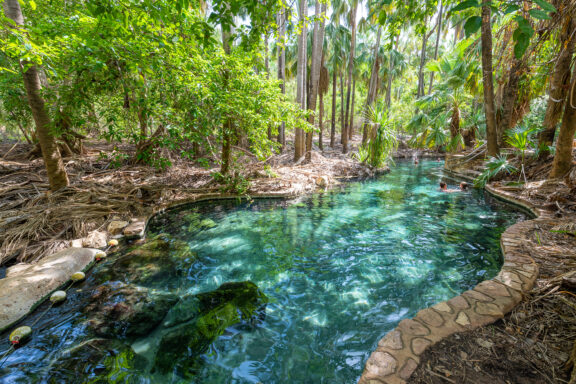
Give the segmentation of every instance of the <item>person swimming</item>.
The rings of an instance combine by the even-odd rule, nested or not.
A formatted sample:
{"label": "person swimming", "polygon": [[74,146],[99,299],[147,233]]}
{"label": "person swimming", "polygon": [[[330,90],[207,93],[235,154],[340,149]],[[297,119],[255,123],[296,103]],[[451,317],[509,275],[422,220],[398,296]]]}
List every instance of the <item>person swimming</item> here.
{"label": "person swimming", "polygon": [[456,192],[459,190],[449,189],[447,188],[447,184],[444,182],[440,182],[439,187],[440,185],[440,191],[445,192],[451,193],[452,192]]}
{"label": "person swimming", "polygon": [[468,183],[463,181],[463,182],[460,183],[459,187],[461,191],[468,191]]}

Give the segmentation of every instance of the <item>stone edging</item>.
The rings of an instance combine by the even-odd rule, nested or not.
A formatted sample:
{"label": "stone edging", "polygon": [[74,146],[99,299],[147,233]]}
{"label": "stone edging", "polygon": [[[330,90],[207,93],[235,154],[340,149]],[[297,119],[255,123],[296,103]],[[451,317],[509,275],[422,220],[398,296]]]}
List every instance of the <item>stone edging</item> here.
{"label": "stone edging", "polygon": [[452,334],[478,328],[496,321],[512,310],[532,288],[538,275],[538,266],[524,249],[528,234],[547,213],[525,201],[520,200],[510,193],[487,186],[486,190],[496,197],[527,209],[538,218],[514,224],[505,230],[501,237],[501,248],[503,253],[504,263],[498,275],[492,279],[481,282],[475,287],[449,300],[419,311],[414,318],[402,320],[397,327],[382,338],[366,363],[364,371],[358,384],[404,384],[416,369],[420,361],[419,357],[427,348]]}

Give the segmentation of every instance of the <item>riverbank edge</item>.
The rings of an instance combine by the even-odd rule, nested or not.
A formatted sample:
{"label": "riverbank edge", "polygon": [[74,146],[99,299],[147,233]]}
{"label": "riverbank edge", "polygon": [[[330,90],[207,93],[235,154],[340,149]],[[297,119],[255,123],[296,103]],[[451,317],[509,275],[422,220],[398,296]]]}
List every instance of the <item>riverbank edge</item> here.
{"label": "riverbank edge", "polygon": [[[493,323],[502,318],[521,302],[523,298],[533,287],[537,278],[539,269],[537,263],[524,250],[524,242],[539,223],[548,219],[550,214],[527,201],[520,199],[512,193],[501,190],[488,184],[485,189],[489,194],[501,200],[529,211],[536,218],[514,224],[506,229],[502,235],[500,242],[503,258],[503,264],[499,274],[492,279],[483,281],[470,290],[418,312],[414,318],[402,320],[396,328],[386,334],[380,341],[366,363],[364,371],[358,384],[405,384],[420,363],[420,357],[426,349],[453,334],[475,329]],[[456,177],[470,180],[470,178],[458,172],[444,168]]]}

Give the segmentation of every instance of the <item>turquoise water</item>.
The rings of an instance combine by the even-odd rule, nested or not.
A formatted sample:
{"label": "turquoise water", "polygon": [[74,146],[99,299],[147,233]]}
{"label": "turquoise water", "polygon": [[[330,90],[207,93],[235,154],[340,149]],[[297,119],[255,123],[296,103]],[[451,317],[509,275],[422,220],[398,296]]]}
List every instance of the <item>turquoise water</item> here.
{"label": "turquoise water", "polygon": [[[105,377],[107,382],[277,383],[356,383],[370,353],[383,335],[396,326],[401,319],[413,316],[418,310],[454,296],[495,275],[501,264],[499,238],[504,229],[526,215],[485,196],[482,191],[443,193],[438,190],[438,182],[443,179],[456,188],[455,183],[443,175],[440,162],[425,161],[417,166],[401,162],[388,174],[372,181],[351,183],[341,190],[308,196],[297,200],[218,201],[179,208],[156,216],[149,225],[149,237],[159,234],[181,248],[166,248],[162,263],[144,262],[135,270],[126,267],[126,251],[98,266],[79,291],[71,289],[69,303],[51,310],[51,315],[39,322],[39,328],[32,341],[12,354],[0,370],[3,382],[47,381],[82,382]],[[160,372],[153,367],[154,351],[164,334],[157,329],[144,336],[133,337],[105,335],[123,341],[120,350],[130,349],[129,358],[139,362],[118,364],[118,353],[113,362],[83,357],[83,364],[66,364],[70,348],[94,337],[86,319],[91,316],[84,306],[95,289],[110,279],[184,297],[215,290],[224,283],[252,281],[267,298],[263,313],[249,321],[231,321],[200,351],[183,345],[168,371]],[[4,338],[0,350],[5,350]]]}

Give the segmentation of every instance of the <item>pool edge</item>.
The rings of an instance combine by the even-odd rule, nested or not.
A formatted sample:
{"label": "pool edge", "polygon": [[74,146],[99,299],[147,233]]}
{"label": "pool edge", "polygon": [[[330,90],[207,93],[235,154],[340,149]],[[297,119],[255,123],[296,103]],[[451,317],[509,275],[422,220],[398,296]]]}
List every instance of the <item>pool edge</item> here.
{"label": "pool edge", "polygon": [[485,189],[489,194],[501,200],[521,207],[531,212],[536,218],[514,224],[506,229],[501,236],[500,243],[504,262],[497,276],[481,282],[471,289],[446,301],[441,302],[420,311],[412,318],[402,320],[396,328],[386,334],[378,343],[376,350],[370,355],[358,384],[405,384],[419,364],[421,355],[426,349],[453,334],[475,329],[493,323],[502,318],[521,302],[525,294],[531,290],[535,283],[539,270],[537,264],[524,249],[524,243],[530,232],[538,223],[548,217],[548,213],[526,201],[519,199],[511,193],[499,190],[492,186],[487,185]]}

